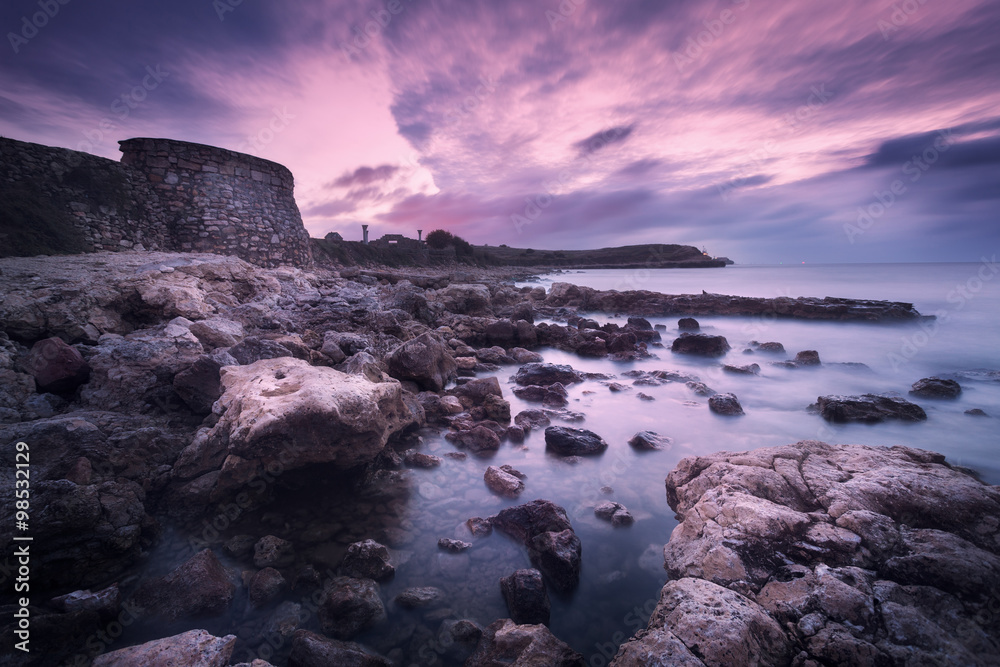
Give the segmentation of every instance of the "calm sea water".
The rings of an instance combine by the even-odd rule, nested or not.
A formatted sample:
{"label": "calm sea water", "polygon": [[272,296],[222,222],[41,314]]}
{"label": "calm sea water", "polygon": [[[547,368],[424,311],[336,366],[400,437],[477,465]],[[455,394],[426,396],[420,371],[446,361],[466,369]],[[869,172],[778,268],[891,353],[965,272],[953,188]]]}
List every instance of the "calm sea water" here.
{"label": "calm sea water", "polygon": [[[457,664],[436,637],[443,618],[468,618],[484,625],[509,615],[499,589],[499,578],[530,564],[524,547],[500,534],[475,540],[463,526],[467,517],[492,515],[503,507],[544,497],[565,507],[583,544],[582,581],[570,597],[552,596],[552,632],[586,656],[588,667],[606,666],[618,644],[645,624],[666,578],[661,550],[677,522],[665,499],[664,478],[683,456],[787,444],[806,439],[888,446],[901,444],[943,452],[951,462],[976,469],[985,481],[1000,484],[1000,382],[962,380],[963,394],[955,401],[916,400],[928,413],[928,421],[916,424],[830,425],[806,409],[820,395],[895,391],[904,396],[914,380],[974,369],[1000,369],[1000,279],[991,266],[978,264],[819,266],[733,266],[722,269],[636,271],[597,270],[544,276],[535,285],[563,281],[605,289],[645,289],[670,293],[712,292],[756,296],[833,296],[907,301],[938,320],[897,324],[813,322],[735,317],[698,317],[704,331],[726,336],[733,348],[724,358],[709,360],[671,354],[668,346],[677,333],[676,318],[651,319],[667,328],[656,358],[630,364],[583,358],[556,350],[540,350],[548,362],[569,364],[578,369],[619,375],[630,369],[677,370],[695,374],[716,391],[736,393],[747,414],[736,419],[717,416],[681,382],[614,393],[596,380],[570,386],[570,409],[584,415],[584,421],[571,424],[598,432],[611,446],[603,455],[572,464],[545,453],[543,433],[533,431],[522,446],[505,443],[492,459],[445,460],[439,469],[415,470],[398,495],[363,495],[330,487],[281,488],[276,504],[241,517],[219,540],[238,533],[277,535],[292,541],[300,554],[322,572],[336,567],[351,541],[393,533],[399,566],[395,578],[381,587],[386,602],[408,586],[437,586],[445,593],[445,608],[408,612],[388,603],[389,621],[357,638],[403,665]],[[230,618],[184,622],[170,631],[199,627],[240,636],[236,658],[248,659],[248,649],[281,665],[288,643],[272,651],[263,639],[273,622],[274,607],[250,613],[239,604]],[[791,357],[799,350],[816,349],[824,363],[818,368],[788,370],[766,364],[775,357],[742,353],[751,340],[782,342]],[[510,464],[526,474],[526,490],[517,501],[497,498],[484,487],[483,474],[488,465]],[[616,528],[593,517],[593,506],[608,498],[625,504],[638,520],[632,527]],[[179,547],[190,536],[180,533],[160,544],[148,565],[165,572],[191,555]],[[669,451],[636,454],[626,443],[639,430],[652,430],[674,439]],[[514,413],[533,406],[512,395],[514,366],[497,373]],[[440,456],[456,450],[439,433],[426,432],[421,450]],[[468,539],[475,547],[460,555],[443,554],[436,545],[441,536]],[[756,362],[763,367],[759,377],[724,374],[720,364]],[[288,593],[285,600],[303,605],[304,628],[317,629],[317,622],[302,594]],[[982,408],[990,418],[964,415],[969,408]],[[154,628],[148,636],[163,636],[163,628]],[[598,314],[598,321],[625,321]],[[639,400],[640,390],[656,400]]]}

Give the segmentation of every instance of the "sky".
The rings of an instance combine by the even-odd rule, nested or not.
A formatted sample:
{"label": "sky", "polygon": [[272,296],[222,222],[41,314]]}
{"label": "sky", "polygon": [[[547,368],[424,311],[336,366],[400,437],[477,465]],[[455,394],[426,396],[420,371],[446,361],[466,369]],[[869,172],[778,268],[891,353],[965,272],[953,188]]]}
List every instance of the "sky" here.
{"label": "sky", "polygon": [[6,0],[0,10],[0,136],[120,158],[117,141],[133,137],[165,137],[231,148],[278,162],[293,170],[298,205],[312,237],[336,230],[349,240],[360,240],[362,223],[370,224],[370,237],[443,228],[477,243],[569,250],[646,243],[686,243],[743,263],[976,261],[1000,252],[1000,6],[995,0],[692,1],[654,0],[409,0],[264,2],[260,0],[175,0],[169,3],[116,0]]}

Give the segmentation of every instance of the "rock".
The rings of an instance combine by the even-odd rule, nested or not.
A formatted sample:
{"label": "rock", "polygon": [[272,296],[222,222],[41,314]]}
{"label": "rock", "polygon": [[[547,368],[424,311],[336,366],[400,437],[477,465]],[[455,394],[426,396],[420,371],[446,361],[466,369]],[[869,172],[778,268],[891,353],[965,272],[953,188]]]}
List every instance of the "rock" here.
{"label": "rock", "polygon": [[294,545],[290,542],[272,535],[268,535],[260,539],[254,546],[254,565],[261,568],[274,567],[287,567],[295,561]]}
{"label": "rock", "polygon": [[754,362],[753,364],[741,366],[731,365],[724,365],[723,368],[724,371],[736,374],[755,375],[759,375],[760,371],[760,366]]}
{"label": "rock", "polygon": [[448,538],[440,538],[438,541],[438,545],[439,549],[451,553],[460,553],[472,547],[472,544],[459,540]]}
{"label": "rock", "polygon": [[543,358],[541,354],[518,347],[514,347],[510,353],[515,362],[519,364],[535,363],[539,363],[543,362]]}
{"label": "rock", "polygon": [[927,398],[943,398],[948,399],[957,398],[961,392],[961,387],[957,381],[935,377],[920,379],[912,385],[910,393],[916,396]]}
{"label": "rock", "polygon": [[550,616],[550,604],[541,573],[535,569],[520,569],[500,580],[501,591],[510,613],[510,618],[519,625],[541,624],[548,625]]}
{"label": "rock", "polygon": [[583,378],[581,374],[567,365],[559,365],[547,363],[528,363],[521,367],[515,375],[516,384],[524,386],[531,385],[546,386],[558,383],[564,385],[582,382]]}
{"label": "rock", "polygon": [[522,428],[527,432],[533,429],[543,428],[550,425],[551,421],[549,417],[543,410],[533,409],[529,409],[518,413],[514,418],[514,423]]}
{"label": "rock", "polygon": [[489,536],[493,531],[492,520],[487,518],[474,517],[467,520],[466,525],[474,537],[482,537]]}
{"label": "rock", "polygon": [[251,608],[257,608],[263,607],[278,597],[286,586],[286,581],[279,571],[268,566],[252,575],[249,585],[248,597]]}
{"label": "rock", "polygon": [[776,353],[785,353],[785,349],[782,343],[778,342],[764,342],[756,346],[756,350],[761,352]]}
{"label": "rock", "polygon": [[121,597],[118,584],[116,583],[94,593],[89,590],[75,591],[71,593],[54,598],[50,601],[52,606],[64,613],[71,613],[81,611],[90,611],[100,613],[102,617],[109,618],[117,615],[121,606]]}
{"label": "rock", "polygon": [[489,466],[486,471],[484,477],[485,482],[488,488],[495,493],[503,497],[512,498],[516,497],[524,490],[525,486],[523,482],[518,477],[503,470],[495,466]]}
{"label": "rock", "polygon": [[336,331],[325,331],[323,338],[323,345],[320,350],[329,356],[336,354],[332,347],[334,346],[339,347],[343,354],[348,357],[353,356],[366,351],[371,347],[371,341],[365,336],[354,332]]}
{"label": "rock", "polygon": [[584,429],[577,429],[559,426],[550,426],[545,429],[546,449],[560,455],[567,456],[585,456],[602,454],[609,446],[601,437],[591,431]]}
{"label": "rock", "polygon": [[[487,363],[498,365],[511,364],[516,363],[514,359],[508,354],[504,347],[497,345],[476,350],[475,355],[478,360]],[[513,325],[508,321],[500,320],[486,327],[485,335],[492,341],[498,340],[508,343],[512,341],[514,336],[514,332]],[[498,332],[498,324],[500,328]]]}
{"label": "rock", "polygon": [[638,399],[645,401],[653,401],[657,400],[653,396],[646,394],[642,392],[640,392],[636,395]]}
{"label": "rock", "polygon": [[325,333],[323,343],[319,351],[330,360],[333,364],[339,364],[348,358],[339,344],[340,339],[338,332],[329,331]]}
{"label": "rock", "polygon": [[642,317],[628,317],[626,326],[639,330],[653,330],[651,323],[646,319]]}
{"label": "rock", "polygon": [[345,469],[373,460],[383,449],[390,436],[423,421],[423,412],[415,400],[405,401],[401,386],[397,382],[372,383],[363,377],[345,374],[328,367],[313,367],[301,359],[280,358],[259,361],[251,365],[226,367],[221,370],[223,393],[216,404],[221,416],[207,436],[210,441],[224,446],[227,455],[213,492],[219,498],[249,483],[267,468],[285,471],[316,463],[331,463]]}
{"label": "rock", "polygon": [[93,667],[192,667],[225,667],[228,663],[237,642],[236,635],[228,635],[222,638],[216,637],[204,630],[192,630],[181,634],[117,650],[100,655],[93,660]]}
{"label": "rock", "polygon": [[606,501],[598,504],[595,508],[594,513],[597,517],[610,522],[616,526],[626,526],[634,523],[634,518],[624,505],[616,502]]}
{"label": "rock", "polygon": [[[990,664],[1000,658],[1000,643],[972,620],[991,602],[982,592],[1000,587],[1000,537],[996,531],[1000,492],[960,470],[950,467],[939,454],[905,447],[873,447],[805,441],[789,446],[685,458],[666,479],[667,500],[681,520],[664,550],[666,570],[673,580],[664,589],[647,631],[636,636],[633,645],[674,635],[689,647],[697,639],[699,658],[706,660],[709,646],[728,646],[736,665],[745,655],[721,640],[725,637],[757,655],[790,658],[790,652],[799,653],[798,664],[933,664],[942,654],[955,664]],[[619,657],[639,654],[624,650]]]}
{"label": "rock", "polygon": [[540,402],[551,407],[562,407],[568,404],[568,393],[563,385],[559,383],[546,386],[530,385],[513,387],[513,393],[520,399],[531,402]]}
{"label": "rock", "polygon": [[475,652],[465,663],[465,667],[501,667],[505,665],[559,667],[585,667],[584,658],[559,640],[543,625],[517,625],[512,619],[500,619],[486,628]]}
{"label": "rock", "polygon": [[369,653],[361,646],[355,643],[340,641],[322,636],[306,630],[297,630],[293,636],[291,653],[288,660],[288,667],[390,667],[391,663],[382,657]]}
{"label": "rock", "polygon": [[235,346],[244,338],[245,334],[242,324],[224,318],[214,317],[192,323],[189,327],[190,332],[197,338],[206,349]]}
{"label": "rock", "polygon": [[700,330],[700,323],[694,318],[686,317],[678,320],[677,326],[679,330],[686,331],[696,331]]}
{"label": "rock", "polygon": [[730,392],[723,394],[715,394],[709,397],[708,404],[711,411],[721,415],[732,416],[736,416],[745,414],[736,396]]}
{"label": "rock", "polygon": [[[792,643],[782,630],[780,625],[758,605],[743,595],[704,580],[685,578],[668,582],[662,590],[659,601],[650,619],[647,630],[622,646],[611,664],[617,667],[635,667],[652,664],[689,665],[788,665],[793,655]],[[651,664],[646,656],[656,656],[656,662]]]}
{"label": "rock", "polygon": [[509,402],[501,398],[492,395],[486,397],[483,404],[472,409],[470,413],[474,419],[490,420],[500,423],[509,423],[511,420],[511,408]]}
{"label": "rock", "polygon": [[288,348],[275,341],[257,337],[246,337],[238,344],[229,348],[228,353],[241,365],[250,365],[261,360],[281,358],[294,356]]}
{"label": "rock", "polygon": [[37,342],[32,346],[27,359],[27,366],[36,383],[38,391],[59,394],[71,394],[81,385],[87,382],[90,376],[91,369],[78,350],[57,337],[50,337]]}
{"label": "rock", "polygon": [[395,568],[390,562],[390,558],[388,550],[385,546],[371,539],[354,543],[349,546],[341,567],[344,574],[360,579],[370,579],[381,582],[391,579],[395,573]]}
{"label": "rock", "polygon": [[694,334],[684,333],[673,341],[671,351],[676,353],[706,356],[722,356],[731,349],[726,337],[703,334]]}
{"label": "rock", "polygon": [[403,460],[406,465],[417,468],[431,468],[440,466],[442,462],[441,458],[436,456],[420,452],[411,449],[405,451],[403,455]]}
{"label": "rock", "polygon": [[887,419],[899,419],[905,421],[926,421],[927,415],[921,407],[898,397],[870,394],[859,396],[820,396],[817,400],[819,412],[825,420],[838,423],[855,421],[871,423],[881,422]]}
{"label": "rock", "polygon": [[452,392],[466,409],[473,407],[482,405],[489,396],[500,398],[504,397],[499,381],[496,377],[473,379],[455,388]]}
{"label": "rock", "polygon": [[133,606],[141,611],[140,617],[159,619],[167,622],[203,616],[216,616],[225,612],[232,601],[236,589],[227,573],[211,550],[204,549],[167,575],[141,584],[133,598]]}
{"label": "rock", "polygon": [[715,395],[717,392],[708,387],[705,383],[698,381],[686,381],[686,386],[699,396],[705,396],[707,397]]}
{"label": "rock", "polygon": [[427,607],[440,603],[444,598],[444,594],[439,588],[433,587],[415,587],[408,588],[399,593],[394,599],[397,605],[406,609],[413,609]]}
{"label": "rock", "polygon": [[378,584],[369,579],[358,579],[339,575],[327,581],[319,603],[319,618],[323,633],[342,640],[347,640],[385,620],[386,616],[385,610],[379,594]]}
{"label": "rock", "polygon": [[475,454],[482,454],[496,451],[500,445],[500,438],[495,432],[485,426],[480,425],[470,429],[448,434],[450,440],[457,446],[463,448],[467,448]]}
{"label": "rock", "polygon": [[801,351],[796,354],[794,361],[797,366],[805,366],[820,365],[821,363],[818,352],[814,350],[808,350],[804,351]]}
{"label": "rock", "polygon": [[362,351],[349,357],[343,362],[337,366],[337,370],[347,374],[363,376],[373,383],[387,382],[389,378],[383,372],[377,360],[369,353]]}
{"label": "rock", "polygon": [[966,410],[964,414],[972,416],[986,417],[990,416],[986,412],[981,409],[977,408]]}
{"label": "rock", "polygon": [[202,355],[191,366],[175,375],[173,381],[173,387],[177,394],[195,414],[211,414],[214,402],[221,396],[222,388],[220,379],[221,363],[209,356]]}
{"label": "rock", "polygon": [[568,593],[578,585],[581,561],[581,542],[574,532],[564,509],[549,501],[536,500],[529,503],[504,509],[490,519],[493,526],[519,540],[527,546],[532,563],[542,572],[557,591]]}
{"label": "rock", "polygon": [[631,438],[628,443],[632,448],[641,451],[669,450],[672,445],[672,439],[668,437],[660,435],[652,431],[640,431]]}
{"label": "rock", "polygon": [[457,314],[474,315],[487,314],[492,306],[489,288],[484,285],[476,284],[469,284],[455,283],[436,291],[434,299],[452,313]]}
{"label": "rock", "polygon": [[386,356],[387,370],[391,376],[401,380],[413,380],[423,389],[434,391],[441,391],[455,374],[457,367],[445,343],[431,332],[427,332],[406,342],[393,350]]}
{"label": "rock", "polygon": [[241,534],[233,537],[226,542],[223,547],[223,551],[234,558],[241,559],[254,551],[254,546],[258,540],[253,535]]}

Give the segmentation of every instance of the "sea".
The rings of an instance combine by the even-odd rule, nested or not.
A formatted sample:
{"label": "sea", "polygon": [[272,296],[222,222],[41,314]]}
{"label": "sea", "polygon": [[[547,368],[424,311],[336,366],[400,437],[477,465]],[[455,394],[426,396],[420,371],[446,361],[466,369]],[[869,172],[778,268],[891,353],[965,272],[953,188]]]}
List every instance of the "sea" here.
{"label": "sea", "polygon": [[[391,658],[396,665],[461,665],[460,655],[441,629],[452,620],[469,619],[483,626],[508,615],[498,579],[530,564],[525,547],[500,533],[474,539],[464,524],[469,517],[487,517],[505,507],[540,498],[564,506],[583,545],[581,585],[564,597],[551,591],[551,632],[584,655],[588,667],[607,666],[621,642],[646,625],[666,578],[662,551],[678,521],[666,501],[664,479],[683,457],[788,444],[807,439],[878,446],[903,445],[942,452],[952,464],[972,469],[985,483],[1000,484],[1000,267],[987,260],[978,263],[733,266],[710,269],[590,270],[541,275],[519,285],[548,287],[559,281],[601,289],[639,289],[676,294],[705,292],[760,297],[827,296],[909,302],[929,318],[903,322],[860,323],[745,317],[697,316],[703,332],[726,336],[733,349],[719,360],[671,354],[670,343],[678,334],[677,317],[647,318],[662,326],[663,347],[653,347],[654,358],[625,363],[583,358],[554,349],[539,350],[546,361],[613,376],[629,389],[615,393],[596,379],[569,386],[569,408],[581,420],[564,423],[598,432],[610,445],[605,454],[572,462],[546,453],[542,431],[531,432],[522,446],[505,442],[490,459],[446,457],[457,449],[435,430],[424,431],[418,449],[444,459],[438,468],[412,470],[396,494],[360,494],[332,483],[317,494],[315,484],[279,484],[274,504],[228,521],[215,546],[235,535],[269,532],[294,542],[298,553],[324,575],[333,572],[351,542],[371,537],[387,542],[398,565],[395,578],[380,585],[389,620],[353,639]],[[919,423],[829,424],[808,408],[820,395],[892,392],[906,399],[912,382],[931,376],[956,378],[962,386],[961,396],[952,400],[912,399],[926,410],[929,419]],[[198,627],[239,636],[234,661],[260,657],[281,665],[290,645],[276,618],[296,611],[300,626],[318,630],[318,617],[309,596],[291,589],[283,595],[283,606],[251,611],[240,601],[231,617],[183,622],[175,631]],[[623,373],[632,369],[678,371],[695,375],[716,391],[736,393],[746,414],[737,418],[716,415],[683,383],[633,387]],[[484,486],[485,467],[506,463],[525,474],[526,489],[517,500],[499,498]],[[164,573],[190,556],[190,533],[175,527],[146,565]],[[753,341],[782,343],[790,359],[800,350],[817,350],[822,363],[819,367],[788,369],[767,362],[787,357],[745,352]],[[406,610],[391,602],[400,591],[415,586],[439,588],[442,601],[420,610]],[[623,503],[637,519],[630,527],[616,527],[594,516],[593,507],[606,499]],[[626,443],[637,431],[651,430],[672,440],[665,451],[636,452]],[[512,395],[514,365],[496,372],[513,414],[534,406]],[[454,555],[437,548],[441,537],[469,540],[473,548]],[[759,377],[723,372],[722,363],[761,365]],[[625,323],[626,314],[592,314],[597,321]],[[227,565],[241,567],[218,550]],[[965,414],[976,407],[989,416]],[[164,636],[158,627],[149,636]]]}

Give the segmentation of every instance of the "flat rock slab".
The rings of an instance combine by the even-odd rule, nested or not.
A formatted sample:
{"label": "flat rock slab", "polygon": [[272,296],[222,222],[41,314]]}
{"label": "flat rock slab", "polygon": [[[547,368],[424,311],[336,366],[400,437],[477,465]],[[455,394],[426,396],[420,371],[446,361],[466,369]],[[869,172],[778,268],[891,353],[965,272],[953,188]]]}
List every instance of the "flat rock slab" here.
{"label": "flat rock slab", "polygon": [[223,667],[229,664],[229,659],[236,645],[236,635],[229,635],[222,638],[216,637],[204,630],[192,630],[181,634],[118,650],[98,656],[93,663],[93,667],[134,667],[138,665],[145,667]]}
{"label": "flat rock slab", "polygon": [[941,454],[899,446],[889,448],[804,441],[793,445],[683,459],[666,479],[667,500],[681,520],[663,551],[670,578],[646,629],[622,646],[612,665],[691,664],[694,657],[708,664],[750,664],[747,656],[757,656],[761,665],[784,665],[797,655],[796,664],[940,664],[991,665],[1000,662],[1000,619],[989,610],[1000,587],[1000,490],[948,465]]}
{"label": "flat rock slab", "polygon": [[925,411],[918,405],[897,397],[873,394],[865,394],[860,396],[820,396],[817,400],[817,406],[822,417],[830,422],[858,422],[875,423],[890,419],[897,419],[905,421],[922,421],[928,419]]}

